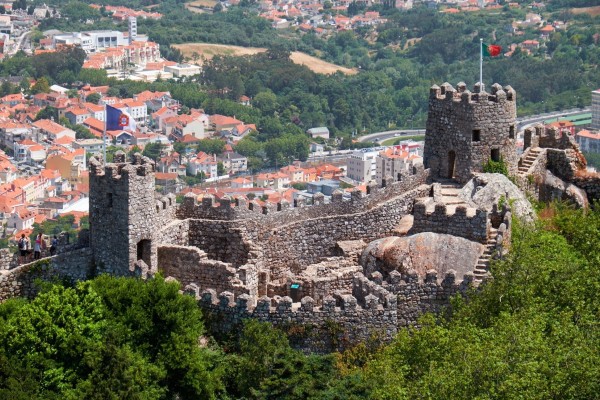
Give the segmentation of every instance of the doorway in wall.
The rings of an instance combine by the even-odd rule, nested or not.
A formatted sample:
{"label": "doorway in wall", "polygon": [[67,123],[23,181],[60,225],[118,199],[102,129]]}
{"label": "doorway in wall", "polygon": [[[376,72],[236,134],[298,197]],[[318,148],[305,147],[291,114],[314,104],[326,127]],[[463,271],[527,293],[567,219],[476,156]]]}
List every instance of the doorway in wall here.
{"label": "doorway in wall", "polygon": [[447,178],[452,179],[455,177],[456,159],[456,154],[454,150],[450,150],[448,154],[448,171]]}
{"label": "doorway in wall", "polygon": [[151,266],[151,240],[147,239],[142,239],[144,240],[139,241],[137,245],[137,260],[143,260],[146,265]]}

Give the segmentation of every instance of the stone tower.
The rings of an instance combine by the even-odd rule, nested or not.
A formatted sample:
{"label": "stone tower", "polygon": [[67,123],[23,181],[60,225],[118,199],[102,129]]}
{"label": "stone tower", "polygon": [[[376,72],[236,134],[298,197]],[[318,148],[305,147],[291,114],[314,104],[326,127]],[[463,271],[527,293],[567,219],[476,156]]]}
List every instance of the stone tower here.
{"label": "stone tower", "polygon": [[[161,208],[155,202],[155,166],[153,161],[138,154],[134,156],[132,162],[125,162],[124,152],[117,152],[114,157],[114,163],[109,163],[104,166],[93,157],[90,161],[90,223],[91,245],[98,273],[109,273],[115,275],[129,275],[133,273],[135,264],[147,266],[150,271],[156,270],[157,256],[155,235],[161,222]],[[143,264],[137,261],[143,259]]]}
{"label": "stone tower", "polygon": [[433,178],[450,178],[462,183],[468,181],[474,173],[483,172],[483,167],[489,160],[498,161],[502,159],[507,165],[510,174],[517,173],[518,158],[516,151],[516,93],[509,85],[503,88],[498,84],[494,84],[490,93],[481,90],[481,85],[476,83],[473,94],[466,89],[466,85],[460,82],[455,90],[448,82],[439,87],[435,84],[430,90],[428,117],[426,127],[424,158],[424,166],[431,169]]}

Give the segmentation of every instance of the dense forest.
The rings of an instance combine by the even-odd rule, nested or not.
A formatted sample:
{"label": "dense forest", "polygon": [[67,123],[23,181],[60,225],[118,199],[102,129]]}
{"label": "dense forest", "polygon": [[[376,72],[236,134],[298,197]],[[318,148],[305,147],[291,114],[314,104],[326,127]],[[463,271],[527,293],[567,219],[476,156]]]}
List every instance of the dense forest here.
{"label": "dense forest", "polygon": [[232,337],[214,337],[204,327],[203,314],[192,297],[179,294],[178,285],[158,277],[145,281],[104,276],[75,284],[46,284],[35,300],[13,299],[0,305],[0,397],[14,399],[165,399],[188,398],[253,399],[472,399],[594,399],[600,389],[600,332],[598,324],[600,301],[597,295],[599,281],[600,211],[573,210],[559,204],[542,209],[539,220],[534,226],[515,225],[511,254],[491,266],[494,278],[467,298],[455,298],[451,308],[439,316],[427,315],[420,320],[421,328],[401,330],[391,343],[367,342],[341,354],[305,355],[291,348],[285,333],[266,324],[248,320]]}

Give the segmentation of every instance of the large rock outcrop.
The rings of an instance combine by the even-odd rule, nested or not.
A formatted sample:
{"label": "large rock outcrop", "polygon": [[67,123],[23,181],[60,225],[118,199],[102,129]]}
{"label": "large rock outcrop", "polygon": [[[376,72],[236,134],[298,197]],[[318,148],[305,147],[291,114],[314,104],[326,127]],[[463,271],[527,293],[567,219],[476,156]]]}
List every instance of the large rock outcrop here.
{"label": "large rock outcrop", "polygon": [[406,237],[388,237],[371,242],[362,253],[360,263],[363,267],[365,275],[368,276],[374,272],[380,272],[385,280],[389,273],[395,270],[405,274],[410,270],[415,270],[421,277],[425,277],[427,271],[434,268],[441,276],[451,269],[456,271],[457,279],[461,281],[465,273],[473,271],[478,259],[484,251],[484,245],[463,238],[450,235],[425,232]]}
{"label": "large rock outcrop", "polygon": [[536,217],[535,213],[531,204],[520,189],[505,176],[501,174],[482,173],[475,176],[465,185],[459,194],[459,197],[472,207],[476,207],[488,211],[492,211],[494,204],[505,201],[509,201],[511,205],[512,214],[527,222],[533,221]]}
{"label": "large rock outcrop", "polygon": [[540,188],[540,199],[547,202],[556,200],[561,201],[569,201],[582,208],[587,208],[589,204],[586,192],[572,183],[566,182],[562,179],[556,176],[547,169],[543,182]]}

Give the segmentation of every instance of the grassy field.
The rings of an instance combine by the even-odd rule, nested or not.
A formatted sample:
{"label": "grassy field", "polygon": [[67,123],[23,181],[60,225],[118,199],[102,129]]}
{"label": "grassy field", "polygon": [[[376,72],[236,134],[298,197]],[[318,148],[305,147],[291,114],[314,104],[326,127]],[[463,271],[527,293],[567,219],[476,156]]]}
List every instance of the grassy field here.
{"label": "grassy field", "polygon": [[[200,43],[188,43],[184,44],[171,45],[178,49],[183,53],[184,57],[189,57],[193,62],[194,53],[198,54],[199,58],[195,63],[201,64],[203,59],[208,60],[217,55],[229,55],[233,56],[254,55],[266,51],[266,48],[256,48],[227,45]],[[307,66],[308,68],[317,73],[330,74],[340,71],[345,74],[357,74],[356,70],[339,66],[322,60],[318,58],[299,52],[292,52],[290,58],[294,63]]]}
{"label": "grassy field", "polygon": [[589,14],[593,17],[600,15],[600,6],[596,6],[592,7],[572,8],[568,10],[574,14],[581,14],[585,13]]}
{"label": "grassy field", "polygon": [[206,8],[211,9],[216,5],[218,1],[216,0],[196,0],[186,3],[185,4],[185,8],[192,12],[199,13],[201,13],[206,12],[202,9]]}
{"label": "grassy field", "polygon": [[406,136],[391,138],[382,142],[383,147],[384,146],[388,146],[395,145],[403,141],[411,140],[416,141],[423,141],[425,137],[424,135],[416,135],[414,136]]}

